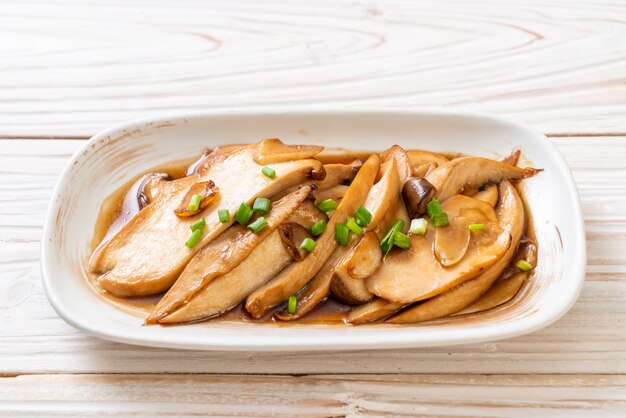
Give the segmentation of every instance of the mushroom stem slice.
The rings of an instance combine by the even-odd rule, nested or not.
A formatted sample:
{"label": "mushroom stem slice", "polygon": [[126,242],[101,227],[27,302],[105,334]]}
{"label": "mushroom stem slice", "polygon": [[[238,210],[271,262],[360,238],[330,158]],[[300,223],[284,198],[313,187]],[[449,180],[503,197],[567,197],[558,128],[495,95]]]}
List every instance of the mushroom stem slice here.
{"label": "mushroom stem slice", "polygon": [[268,226],[256,234],[242,225],[235,225],[211,243],[198,252],[185,268],[176,282],[159,302],[146,322],[155,323],[170,313],[188,302],[209,283],[217,277],[229,272],[243,262],[259,243],[295,211],[298,206],[306,199],[311,191],[311,186],[303,186],[301,189],[274,203],[271,211],[265,216]]}
{"label": "mushroom stem slice", "polygon": [[[181,201],[178,207],[174,211],[175,214],[180,217],[187,217],[195,215],[201,212],[208,206],[219,193],[219,189],[212,180],[199,182],[192,185]],[[200,196],[200,201],[198,207],[192,210],[189,207],[190,202],[195,195]]]}
{"label": "mushroom stem slice", "polygon": [[483,311],[502,305],[512,299],[519,291],[526,280],[529,274],[528,272],[518,272],[506,278],[502,278],[498,280],[488,289],[486,293],[473,303],[457,313],[455,315],[460,315],[473,313]]}
{"label": "mushroom stem slice", "polygon": [[346,319],[347,323],[355,325],[364,324],[386,319],[401,309],[405,305],[393,303],[381,298],[375,298],[369,303],[356,307],[350,311]]}
{"label": "mushroom stem slice", "polygon": [[346,273],[351,277],[355,279],[364,280],[375,272],[381,266],[383,256],[378,237],[375,232],[371,231],[366,233],[355,247],[352,253],[345,263]]}
{"label": "mushroom stem slice", "polygon": [[[220,189],[220,193],[202,213],[206,221],[205,232],[200,241],[191,250],[184,245],[190,234],[190,226],[198,220],[200,215],[180,218],[173,212],[189,188],[177,188],[153,201],[127,223],[107,242],[94,252],[89,263],[89,271],[102,274],[98,281],[103,288],[114,295],[123,297],[151,295],[165,291],[174,283],[186,265],[201,248],[208,244],[228,228],[234,222],[220,223],[217,214],[218,209],[223,208],[234,214],[242,202],[252,203],[256,197],[272,196],[282,190],[311,179],[314,173],[323,173],[323,166],[319,161],[311,159],[272,164],[272,168],[276,171],[276,178],[270,179],[261,173],[261,166],[253,161],[254,146],[247,146],[227,154],[216,156],[203,174],[187,178],[197,181],[213,181]],[[189,186],[189,180],[181,179],[181,184]]]}
{"label": "mushroom stem slice", "polygon": [[278,231],[274,231],[257,246],[244,261],[231,271],[213,280],[201,290],[186,304],[159,319],[159,323],[165,324],[189,322],[203,320],[218,316],[235,307],[251,292],[268,281],[292,261],[290,256],[281,244],[281,240]]}
{"label": "mushroom stem slice", "polygon": [[418,150],[414,150],[410,151],[406,151],[411,166],[415,169],[420,166],[435,164],[435,165],[440,166],[445,164],[450,161],[442,155],[435,153],[426,151]]}
{"label": "mushroom stem slice", "polygon": [[448,316],[458,312],[481,297],[502,273],[514,255],[517,245],[520,240],[524,230],[524,209],[523,204],[514,186],[507,182],[503,182],[501,186],[501,201],[497,208],[498,220],[501,228],[511,234],[511,245],[504,255],[493,265],[478,277],[460,284],[414,307],[402,312],[388,321],[392,323],[415,323]]}
{"label": "mushroom stem slice", "polygon": [[498,200],[498,188],[496,184],[488,184],[483,190],[478,192],[471,197],[475,199],[483,201],[489,203],[494,208]]}
{"label": "mushroom stem slice", "polygon": [[442,266],[451,266],[459,262],[465,254],[469,246],[471,233],[467,226],[470,224],[465,217],[450,217],[448,226],[436,228],[433,250],[437,259]]}
{"label": "mushroom stem slice", "polygon": [[363,165],[354,179],[349,189],[333,215],[328,222],[327,231],[318,238],[315,248],[303,261],[295,263],[289,266],[268,283],[255,291],[246,300],[246,310],[256,318],[260,317],[272,308],[279,305],[293,295],[297,294],[320,270],[338,246],[334,236],[335,226],[338,220],[344,221],[347,217],[352,215],[364,201],[373,183],[379,168],[380,160],[378,156],[372,154]]}
{"label": "mushroom stem slice", "polygon": [[255,151],[254,160],[259,164],[263,165],[281,162],[312,158],[324,150],[324,146],[306,145],[286,145],[279,139],[274,138],[270,139],[267,139],[258,144]]}
{"label": "mushroom stem slice", "polygon": [[498,159],[498,161],[514,166],[516,166],[518,163],[519,158],[521,154],[521,150],[519,149],[514,149],[509,152]]}
{"label": "mushroom stem slice", "polygon": [[455,159],[436,169],[425,178],[436,188],[439,200],[443,201],[461,192],[467,187],[479,189],[487,183],[499,183],[505,180],[517,180],[529,177],[535,175],[539,170],[531,168],[520,168],[500,162],[484,158],[474,157],[463,157]]}

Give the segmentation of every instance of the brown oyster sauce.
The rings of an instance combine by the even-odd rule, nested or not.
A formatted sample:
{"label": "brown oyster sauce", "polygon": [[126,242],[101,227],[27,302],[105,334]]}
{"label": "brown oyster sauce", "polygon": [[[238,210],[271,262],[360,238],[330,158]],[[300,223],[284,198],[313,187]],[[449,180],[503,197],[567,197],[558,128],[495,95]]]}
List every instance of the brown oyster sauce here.
{"label": "brown oyster sauce", "polygon": [[[89,251],[89,256],[101,245],[107,241],[144,207],[147,201],[146,192],[151,176],[166,175],[169,180],[178,179],[193,174],[211,150],[207,149],[201,157],[174,161],[151,168],[133,178],[105,199],[100,208]],[[287,326],[291,324],[348,325],[345,321],[346,313],[355,307],[335,299],[331,295],[310,312],[295,321],[282,321],[274,319],[274,314],[285,309],[285,303],[269,311],[266,315],[257,319],[248,314],[244,308],[245,300],[221,316],[201,321],[251,323],[270,323]],[[164,294],[145,297],[123,298],[115,296],[104,290],[97,282],[99,275],[86,272],[90,288],[115,308],[143,319],[149,315]],[[324,164],[335,163],[349,164],[356,159],[364,161],[375,152],[356,152],[339,149],[331,149],[315,157]],[[523,187],[516,187],[526,205],[526,230],[521,242],[528,238],[536,242],[532,217],[526,202]],[[440,153],[450,159],[460,157],[459,153]],[[185,324],[173,324],[164,326],[179,326]]]}

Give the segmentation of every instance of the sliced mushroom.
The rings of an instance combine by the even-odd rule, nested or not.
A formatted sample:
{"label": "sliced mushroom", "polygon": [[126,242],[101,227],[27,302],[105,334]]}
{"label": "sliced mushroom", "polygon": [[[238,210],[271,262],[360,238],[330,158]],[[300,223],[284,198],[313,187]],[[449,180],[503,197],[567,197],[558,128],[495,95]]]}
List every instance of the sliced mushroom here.
{"label": "sliced mushroom", "polygon": [[461,192],[467,187],[478,189],[487,183],[499,183],[505,180],[518,180],[532,176],[539,171],[531,168],[520,168],[507,164],[488,159],[476,157],[463,157],[455,159],[436,169],[425,178],[436,188],[438,200],[443,201]]}
{"label": "sliced mushroom", "polygon": [[315,204],[328,199],[332,199],[338,202],[341,200],[348,190],[349,186],[345,185],[339,185],[323,190],[317,190],[312,193],[315,199]]}
{"label": "sliced mushroom", "polygon": [[273,138],[262,141],[256,148],[254,159],[258,164],[262,165],[312,158],[324,150],[324,147],[312,145],[286,145],[279,139]]}
{"label": "sliced mushroom", "polygon": [[[340,185],[345,185],[351,182],[360,168],[362,164],[360,160],[355,160],[349,164],[330,163],[332,164],[324,164],[324,170],[326,174],[325,178],[322,180],[312,180],[304,184],[313,184],[318,194],[319,193]],[[298,185],[285,189],[272,197],[275,199],[281,198],[297,189]]]}
{"label": "sliced mushroom", "polygon": [[348,274],[345,265],[336,269],[335,274],[331,283],[331,290],[333,295],[340,300],[349,304],[361,304],[370,301],[374,296],[366,287],[363,279],[355,279]]}
{"label": "sliced mushroom", "polygon": [[383,256],[378,237],[375,232],[367,232],[355,247],[351,255],[345,264],[346,273],[352,278],[362,280],[373,274],[381,266]]}
{"label": "sliced mushroom", "polygon": [[486,293],[473,303],[457,313],[455,315],[461,315],[484,311],[501,305],[512,299],[519,291],[526,280],[529,274],[528,272],[517,272],[506,278],[498,280],[488,289]]}
{"label": "sliced mushroom", "polygon": [[415,218],[419,217],[426,212],[426,205],[435,197],[436,193],[434,186],[423,177],[417,178],[412,177],[408,179],[404,184],[402,190],[402,194],[403,200],[411,217]]}
{"label": "sliced mushroom", "polygon": [[291,321],[300,318],[308,313],[325,300],[329,294],[330,283],[334,273],[336,264],[346,254],[346,247],[340,246],[330,257],[321,269],[309,283],[303,291],[298,295],[295,313],[290,314],[287,308],[273,316],[282,321]]}
{"label": "sliced mushroom", "polygon": [[[395,160],[397,167],[399,176],[398,193],[400,193],[402,187],[406,181],[410,178],[412,174],[412,170],[411,163],[407,154],[404,149],[396,145],[395,145],[380,154],[381,159],[383,164],[391,160]],[[384,172],[380,171],[377,179],[381,178]]]}
{"label": "sliced mushroom", "polygon": [[510,234],[494,224],[489,224],[471,240],[465,256],[462,260],[450,267],[443,267],[432,254],[432,249],[435,231],[433,227],[429,228],[424,236],[411,235],[411,247],[409,251],[395,249],[388,254],[385,261],[375,274],[366,279],[366,287],[374,294],[395,303],[406,304],[430,298],[477,276],[496,262],[510,246]]}
{"label": "sliced mushroom", "polygon": [[256,197],[272,195],[283,189],[310,179],[313,172],[323,172],[323,167],[319,161],[312,159],[273,164],[277,177],[272,180],[261,173],[261,167],[254,162],[252,156],[254,147],[247,147],[215,159],[220,163],[210,166],[202,176],[195,176],[196,181],[205,181],[212,179],[221,189],[220,195],[202,214],[206,221],[205,233],[200,242],[190,250],[184,245],[190,234],[190,226],[198,220],[200,215],[184,218],[178,217],[172,212],[186,193],[187,189],[178,189],[154,201],[128,222],[110,240],[95,251],[90,260],[89,270],[94,273],[105,273],[97,280],[105,290],[117,296],[136,296],[156,294],[165,291],[171,286],[190,259],[202,248],[230,226],[232,222],[223,224],[218,220],[217,209],[224,208],[235,214],[241,202],[252,203]]}
{"label": "sliced mushroom", "polygon": [[514,149],[500,158],[499,157],[498,161],[514,166],[516,166],[518,163],[519,158],[521,154],[521,150],[519,149]]}
{"label": "sliced mushroom", "polygon": [[372,301],[366,304],[356,307],[350,311],[345,321],[350,324],[356,325],[374,322],[379,320],[383,320],[391,316],[402,308],[405,305],[393,303],[381,298],[374,298]]}
{"label": "sliced mushroom", "polygon": [[290,296],[295,294],[309,282],[322,267],[337,247],[337,243],[334,236],[335,226],[338,220],[344,220],[355,212],[359,205],[363,203],[373,183],[378,171],[380,160],[378,156],[372,154],[361,168],[328,224],[327,231],[318,238],[315,248],[303,261],[290,265],[272,280],[248,296],[245,306],[247,311],[257,318],[263,315],[270,309],[280,304]]}
{"label": "sliced mushroom", "polygon": [[433,248],[435,256],[442,265],[447,267],[455,264],[461,260],[468,249],[471,235],[469,228],[469,224],[485,224],[491,222],[497,222],[496,214],[492,207],[488,204],[479,200],[461,195],[458,195],[445,201],[441,206],[443,211],[447,213],[449,218],[449,226],[435,228],[435,240]]}
{"label": "sliced mushroom", "polygon": [[[173,210],[175,214],[180,217],[187,217],[196,215],[205,209],[213,200],[219,192],[219,189],[212,180],[201,182],[193,184],[185,195],[176,209]],[[189,205],[192,199],[196,195],[200,196],[200,201],[197,209],[190,209]]]}
{"label": "sliced mushroom", "polygon": [[308,230],[316,223],[321,220],[326,221],[328,218],[326,214],[317,209],[313,202],[309,199],[307,199],[297,208],[289,218],[287,222],[297,223]]}
{"label": "sliced mushroom", "polygon": [[[502,273],[515,253],[516,246],[520,240],[524,230],[524,209],[523,204],[514,187],[508,182],[503,182],[501,186],[501,200],[497,210],[498,220],[500,228],[510,234],[511,244],[505,253],[489,268],[477,278],[464,282],[414,307],[407,309],[388,321],[392,323],[412,323],[425,321],[443,317],[453,314],[461,310],[479,298],[493,283]],[[484,231],[477,231],[476,235],[480,235]]]}
{"label": "sliced mushroom", "polygon": [[424,177],[437,168],[438,165],[434,163],[429,163],[431,164],[425,164],[417,166],[412,168],[412,177],[418,178],[423,177]]}
{"label": "sliced mushroom", "polygon": [[418,150],[411,151],[407,151],[406,153],[409,159],[411,165],[414,169],[417,167],[428,164],[435,164],[439,166],[446,164],[449,160],[441,154]]}
{"label": "sliced mushroom", "polygon": [[301,261],[309,253],[300,247],[300,244],[307,238],[311,238],[310,231],[297,223],[289,222],[285,222],[278,227],[278,232],[281,238],[282,244],[291,257],[295,261]]}
{"label": "sliced mushroom", "polygon": [[274,231],[257,246],[244,261],[230,272],[218,277],[209,283],[201,290],[186,304],[159,319],[159,323],[165,324],[189,322],[207,319],[220,315],[238,305],[251,292],[268,281],[291,262],[291,258],[282,245],[278,232]]}
{"label": "sliced mushroom", "polygon": [[265,216],[268,226],[262,230],[256,233],[241,225],[236,225],[227,230],[211,243],[200,250],[187,265],[176,282],[159,302],[146,322],[155,323],[167,315],[190,301],[203,288],[214,279],[229,272],[243,262],[259,243],[295,211],[298,206],[306,199],[311,190],[311,186],[303,186],[301,189],[274,203],[270,212]]}
{"label": "sliced mushroom", "polygon": [[498,199],[498,188],[496,184],[488,184],[483,190],[478,192],[471,196],[472,198],[483,201],[489,203],[494,208],[496,204]]}

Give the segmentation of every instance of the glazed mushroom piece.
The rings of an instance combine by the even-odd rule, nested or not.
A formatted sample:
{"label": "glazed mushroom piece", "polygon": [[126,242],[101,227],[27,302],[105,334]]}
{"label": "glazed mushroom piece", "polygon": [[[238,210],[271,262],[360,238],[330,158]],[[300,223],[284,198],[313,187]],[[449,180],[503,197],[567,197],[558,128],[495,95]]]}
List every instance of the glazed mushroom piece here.
{"label": "glazed mushroom piece", "polygon": [[517,148],[497,160],[456,154],[404,149],[396,145],[380,153],[351,154],[314,145],[288,145],[273,137],[254,144],[229,145],[205,152],[194,164],[168,172],[149,172],[126,186],[124,199],[109,198],[102,207],[129,209],[124,217],[112,217],[106,234],[92,255],[88,266],[101,290],[118,298],[152,297],[156,302],[145,324],[182,324],[224,316],[228,320],[291,322],[342,321],[351,325],[372,323],[415,324],[435,320],[455,321],[459,315],[481,316],[483,311],[498,312],[498,306],[515,303],[526,294],[519,289],[532,285],[537,256],[529,208],[522,192],[533,184],[526,180],[542,170],[516,167],[522,152]]}

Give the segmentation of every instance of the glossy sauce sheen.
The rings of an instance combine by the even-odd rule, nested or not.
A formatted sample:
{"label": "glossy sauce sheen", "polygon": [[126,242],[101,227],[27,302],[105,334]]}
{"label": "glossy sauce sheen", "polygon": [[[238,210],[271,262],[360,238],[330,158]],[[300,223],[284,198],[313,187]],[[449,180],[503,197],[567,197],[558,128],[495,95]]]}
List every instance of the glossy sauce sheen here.
{"label": "glossy sauce sheen", "polygon": [[[101,206],[94,232],[90,253],[103,244],[112,236],[141,209],[140,198],[143,192],[141,181],[144,177],[152,173],[165,173],[169,175],[170,180],[184,177],[193,174],[211,150],[207,149],[200,158],[194,158],[176,161],[155,167],[136,177],[118,189],[105,200]],[[306,315],[293,322],[278,321],[274,319],[274,313],[282,311],[286,306],[286,303],[271,310],[261,318],[255,319],[244,310],[243,302],[221,316],[210,319],[212,321],[256,323],[271,323],[287,326],[291,324],[321,324],[328,325],[339,324],[344,325],[347,312],[354,306],[346,304],[335,299],[331,296]],[[110,294],[97,284],[98,275],[85,272],[89,279],[90,287],[116,308],[130,314],[144,318],[151,312],[161,298],[163,294],[146,297],[126,298],[120,298]],[[354,152],[338,149],[326,151],[315,157],[325,164],[334,163],[348,164],[356,159],[365,160],[374,152]],[[527,223],[525,236],[533,237],[534,233],[530,211],[526,210]],[[454,158],[460,156],[455,153],[442,154],[449,158]],[[184,324],[173,324],[164,326],[179,326]],[[523,190],[517,188],[521,195]]]}

